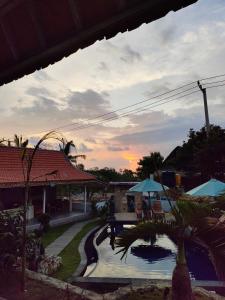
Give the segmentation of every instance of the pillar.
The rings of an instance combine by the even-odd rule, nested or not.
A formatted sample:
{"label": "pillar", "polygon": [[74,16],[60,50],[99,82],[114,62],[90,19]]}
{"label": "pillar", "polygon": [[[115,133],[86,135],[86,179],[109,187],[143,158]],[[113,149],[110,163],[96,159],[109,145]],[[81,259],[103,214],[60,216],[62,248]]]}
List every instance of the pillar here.
{"label": "pillar", "polygon": [[87,211],[87,190],[85,185],[84,190],[84,213],[88,212]]}
{"label": "pillar", "polygon": [[43,187],[43,209],[42,210],[44,214],[46,211],[46,187]]}
{"label": "pillar", "polygon": [[69,205],[69,212],[72,212],[72,201],[70,189],[70,186],[68,186],[68,191]]}

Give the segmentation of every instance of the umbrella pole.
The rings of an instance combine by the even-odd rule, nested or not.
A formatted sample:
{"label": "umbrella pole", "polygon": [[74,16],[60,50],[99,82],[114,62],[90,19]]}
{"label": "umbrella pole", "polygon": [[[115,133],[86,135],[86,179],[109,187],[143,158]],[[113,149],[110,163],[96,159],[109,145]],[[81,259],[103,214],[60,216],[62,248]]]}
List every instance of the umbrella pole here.
{"label": "umbrella pole", "polygon": [[150,219],[152,219],[152,208],[151,203],[150,192],[148,192],[149,200],[149,207],[150,215]]}

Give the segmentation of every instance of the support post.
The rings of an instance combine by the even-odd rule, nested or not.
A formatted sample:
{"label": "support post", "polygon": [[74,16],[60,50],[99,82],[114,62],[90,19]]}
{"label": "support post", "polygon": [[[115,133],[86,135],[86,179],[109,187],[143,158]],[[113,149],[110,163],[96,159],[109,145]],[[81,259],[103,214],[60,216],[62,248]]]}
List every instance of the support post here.
{"label": "support post", "polygon": [[205,122],[207,137],[209,136],[210,126],[209,119],[208,106],[207,101],[207,97],[206,88],[203,88],[199,81],[197,82],[199,87],[203,94],[204,105],[205,117]]}
{"label": "support post", "polygon": [[87,190],[85,185],[84,190],[84,213],[88,212],[87,211]]}
{"label": "support post", "polygon": [[46,211],[46,187],[44,187],[43,190],[43,209],[42,210],[44,214]]}
{"label": "support post", "polygon": [[68,191],[69,205],[69,212],[72,212],[72,201],[70,189],[70,184],[68,187]]}

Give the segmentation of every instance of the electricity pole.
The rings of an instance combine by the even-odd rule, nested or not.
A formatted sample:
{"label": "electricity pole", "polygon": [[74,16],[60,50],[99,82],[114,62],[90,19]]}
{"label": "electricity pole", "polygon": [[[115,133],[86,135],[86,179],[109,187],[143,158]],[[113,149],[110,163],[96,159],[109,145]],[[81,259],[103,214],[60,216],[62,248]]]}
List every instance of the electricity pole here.
{"label": "electricity pole", "polygon": [[210,127],[209,118],[208,110],[207,97],[206,88],[203,88],[201,84],[200,85],[200,81],[197,81],[199,87],[203,94],[204,105],[205,117],[205,122],[207,137],[209,136]]}

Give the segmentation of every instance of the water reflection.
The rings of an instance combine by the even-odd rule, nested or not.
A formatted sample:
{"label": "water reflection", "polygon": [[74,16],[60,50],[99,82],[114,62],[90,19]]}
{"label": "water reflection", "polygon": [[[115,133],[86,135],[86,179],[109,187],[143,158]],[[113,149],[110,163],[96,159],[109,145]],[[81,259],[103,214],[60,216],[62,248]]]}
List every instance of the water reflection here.
{"label": "water reflection", "polygon": [[142,258],[150,263],[154,263],[155,262],[167,258],[165,257],[173,256],[173,254],[171,250],[162,248],[162,247],[150,245],[138,245],[140,246],[132,247],[131,248],[131,254],[133,254],[135,256]]}
{"label": "water reflection", "polygon": [[[108,235],[98,246],[98,252],[99,260],[94,270],[89,276],[86,271],[86,276],[93,277],[112,277],[135,278],[164,279],[171,279],[176,262],[177,247],[175,243],[165,235],[157,236],[155,240],[144,241],[142,240],[136,240],[132,245],[128,251],[125,259],[121,260],[122,253],[116,254],[119,248],[115,248],[115,238],[122,229],[121,227],[116,229],[112,229],[108,231]],[[217,277],[213,267],[208,257],[208,254],[194,244],[186,244],[185,246],[188,266],[192,279],[209,280],[217,280]]]}

